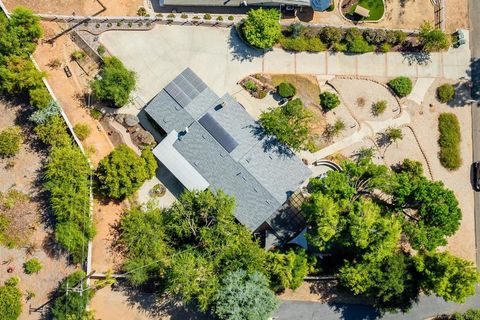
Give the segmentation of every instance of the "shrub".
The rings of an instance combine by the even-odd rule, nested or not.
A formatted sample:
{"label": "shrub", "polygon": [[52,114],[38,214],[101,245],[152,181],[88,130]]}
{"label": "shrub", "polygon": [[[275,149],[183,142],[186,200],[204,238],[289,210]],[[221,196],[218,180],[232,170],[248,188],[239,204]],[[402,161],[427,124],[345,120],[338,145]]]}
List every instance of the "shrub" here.
{"label": "shrub", "polygon": [[103,115],[101,111],[95,108],[91,108],[90,111],[90,116],[96,120],[99,120],[102,116]]}
{"label": "shrub", "polygon": [[326,9],[326,11],[331,12],[335,9],[335,4],[332,0],[332,4]]}
{"label": "shrub", "polygon": [[234,16],[230,15],[229,17],[228,15],[228,19],[229,21],[233,21],[234,20]]}
{"label": "shrub", "polygon": [[352,38],[352,40],[347,42],[347,50],[352,53],[364,53],[371,52],[375,50],[374,46],[369,44],[362,36],[357,36],[359,37]]}
{"label": "shrub", "polygon": [[324,92],[320,94],[320,103],[323,109],[327,111],[331,110],[339,106],[340,104],[340,100],[337,94],[329,92]]}
{"label": "shrub", "polygon": [[382,114],[383,114],[387,107],[387,101],[383,100],[379,100],[381,101],[378,101],[372,105],[372,113],[374,116],[378,116]]}
{"label": "shrub", "polygon": [[122,25],[122,21],[121,23],[120,21],[116,23],[116,26],[119,27]]}
{"label": "shrub", "polygon": [[326,47],[321,40],[317,37],[308,37],[303,35],[295,38],[291,37],[282,37],[280,40],[281,45],[285,50],[298,51],[303,51],[318,52],[326,50]]}
{"label": "shrub", "polygon": [[258,88],[256,84],[253,80],[249,80],[245,82],[245,87],[248,91],[252,92],[256,92],[258,89]]}
{"label": "shrub", "polygon": [[401,76],[391,80],[388,82],[388,86],[394,91],[396,95],[400,97],[404,97],[411,93],[413,87],[412,82],[408,77]]}
{"label": "shrub", "polygon": [[460,147],[459,145],[461,141],[460,125],[458,119],[456,115],[452,113],[443,113],[439,115],[438,124],[438,129],[440,134],[438,142],[440,149],[439,156],[441,164],[447,169],[452,170],[459,168],[461,165],[462,159],[461,161]]}
{"label": "shrub", "polygon": [[23,265],[24,271],[25,273],[31,275],[29,274],[38,273],[42,268],[42,266],[40,262],[37,258],[32,258],[24,263]]}
{"label": "shrub", "polygon": [[292,23],[288,28],[289,32],[290,30],[291,37],[295,38],[300,36],[302,32],[305,28],[301,23],[297,22],[296,23]]}
{"label": "shrub", "polygon": [[103,56],[105,54],[106,50],[106,49],[103,45],[99,45],[97,49],[97,53],[101,56]]}
{"label": "shrub", "polygon": [[119,59],[115,57],[105,58],[101,73],[101,79],[97,79],[92,82],[91,87],[94,94],[97,98],[107,103],[111,106],[119,108],[125,105],[129,100],[130,93],[132,92],[136,84],[135,73],[127,69]]}
{"label": "shrub", "polygon": [[284,98],[289,98],[293,97],[296,93],[296,89],[294,85],[290,83],[286,82],[283,82],[279,84],[277,88],[277,91],[280,96]]}
{"label": "shrub", "polygon": [[131,23],[133,22],[128,22],[128,27],[130,27],[131,28],[133,24]]}
{"label": "shrub", "polygon": [[85,53],[81,50],[75,50],[71,55],[71,57],[72,59],[77,61],[81,60],[85,58]]}
{"label": "shrub", "polygon": [[422,50],[426,52],[436,51],[448,49],[450,45],[450,37],[441,30],[435,28],[428,22],[424,22],[420,28],[419,36],[420,42],[422,46]]}
{"label": "shrub", "polygon": [[212,18],[212,16],[208,13],[206,13],[203,17],[204,20],[211,20]]}
{"label": "shrub", "polygon": [[20,145],[23,143],[23,139],[21,131],[19,127],[15,126],[4,129],[0,133],[0,157],[10,157],[14,156],[18,153],[20,149]]}
{"label": "shrub", "polygon": [[382,44],[379,47],[379,51],[385,53],[389,52],[390,50],[391,52],[391,48],[392,48],[390,44],[386,42]]}
{"label": "shrub", "polygon": [[143,7],[139,7],[137,11],[137,15],[140,16],[147,16],[147,12],[145,8]]}
{"label": "shrub", "polygon": [[55,69],[59,68],[62,64],[60,59],[56,58],[52,59],[49,63],[48,66],[54,69]]}
{"label": "shrub", "polygon": [[18,319],[21,313],[22,309],[22,294],[17,285],[19,282],[19,278],[13,277],[8,279],[3,286],[0,286],[0,319],[5,320],[14,320]]}
{"label": "shrub", "polygon": [[100,26],[100,24],[98,23],[94,26],[97,28],[101,27]]}
{"label": "shrub", "polygon": [[343,33],[342,29],[334,27],[325,27],[321,29],[320,33],[320,37],[322,41],[330,46],[341,41],[343,37]]}
{"label": "shrub", "polygon": [[333,125],[327,125],[324,135],[329,139],[337,136],[343,131],[345,130],[346,126],[345,122],[341,119],[337,119],[334,123]]}
{"label": "shrub", "polygon": [[172,19],[173,19],[175,18],[175,14],[173,13],[171,13],[167,15],[167,18]]}
{"label": "shrub", "polygon": [[90,135],[91,131],[90,127],[85,123],[79,123],[74,126],[74,131],[77,136],[80,140],[84,140]]}
{"label": "shrub", "polygon": [[52,98],[50,94],[44,86],[33,89],[32,88],[29,92],[30,104],[35,107],[40,109],[44,108],[48,106],[52,100]]}
{"label": "shrub", "polygon": [[385,30],[381,29],[368,29],[363,32],[363,36],[368,43],[371,44],[375,45],[379,45],[385,42],[387,37],[386,32]]}
{"label": "shrub", "polygon": [[446,84],[443,84],[437,88],[437,97],[440,102],[445,103],[449,102],[455,98],[455,89],[453,85],[445,83]]}
{"label": "shrub", "polygon": [[218,21],[223,21],[224,20],[222,16],[219,16],[215,19]]}
{"label": "shrub", "polygon": [[347,45],[343,43],[337,42],[338,43],[334,43],[331,47],[332,50],[338,52],[343,52],[347,51]]}
{"label": "shrub", "polygon": [[188,19],[188,15],[184,13],[182,13],[181,16],[182,19]]}
{"label": "shrub", "polygon": [[276,9],[266,9],[260,8],[258,9],[250,10],[247,17],[244,21],[241,27],[241,31],[245,39],[250,45],[263,49],[271,48],[281,37],[281,26],[279,22],[280,12]]}

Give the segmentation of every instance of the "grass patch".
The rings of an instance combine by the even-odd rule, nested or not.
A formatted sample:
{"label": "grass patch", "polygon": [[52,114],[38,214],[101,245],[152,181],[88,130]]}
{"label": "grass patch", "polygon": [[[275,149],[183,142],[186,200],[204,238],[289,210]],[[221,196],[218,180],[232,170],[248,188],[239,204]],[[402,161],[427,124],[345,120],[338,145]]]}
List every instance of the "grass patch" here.
{"label": "grass patch", "polygon": [[438,142],[440,147],[439,158],[441,165],[450,170],[454,170],[459,168],[462,162],[460,148],[461,135],[460,130],[460,125],[458,119],[455,114],[451,113],[442,113],[439,117],[438,128],[440,135]]}
{"label": "grass patch", "polygon": [[361,6],[369,10],[370,10],[370,15],[368,18],[364,18],[361,20],[368,21],[375,21],[381,19],[384,13],[384,5],[382,0],[358,0],[358,4],[353,6],[349,14],[353,15],[357,5],[360,5]]}

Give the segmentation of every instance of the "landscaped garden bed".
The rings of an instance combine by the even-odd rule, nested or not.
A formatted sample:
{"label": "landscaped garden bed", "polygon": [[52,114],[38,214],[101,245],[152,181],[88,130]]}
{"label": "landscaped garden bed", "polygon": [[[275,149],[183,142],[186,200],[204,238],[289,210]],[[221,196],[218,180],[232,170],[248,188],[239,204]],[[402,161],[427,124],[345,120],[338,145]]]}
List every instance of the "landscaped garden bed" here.
{"label": "landscaped garden bed", "polygon": [[[368,21],[368,22],[381,20],[385,11],[385,5],[383,0],[344,0],[341,4],[341,11],[344,16],[348,19],[354,21]],[[367,16],[355,12],[360,12],[364,11],[369,14]],[[361,10],[365,8],[367,10]]]}

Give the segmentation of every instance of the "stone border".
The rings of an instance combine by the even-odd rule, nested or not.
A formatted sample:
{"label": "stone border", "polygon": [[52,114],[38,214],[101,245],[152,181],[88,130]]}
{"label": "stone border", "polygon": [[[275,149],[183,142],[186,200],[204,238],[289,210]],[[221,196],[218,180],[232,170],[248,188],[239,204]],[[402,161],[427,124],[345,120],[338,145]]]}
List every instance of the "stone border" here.
{"label": "stone border", "polygon": [[[386,0],[382,0],[383,6],[384,6],[384,10],[382,16],[377,20],[360,21],[358,22],[359,24],[370,23],[378,23],[383,21],[385,17],[385,14],[387,9],[387,5],[385,1]],[[343,5],[344,0],[339,0],[338,10],[340,14],[341,17],[345,20],[353,24],[354,24],[354,22],[346,17],[345,16],[342,11],[341,8],[342,3]]]}

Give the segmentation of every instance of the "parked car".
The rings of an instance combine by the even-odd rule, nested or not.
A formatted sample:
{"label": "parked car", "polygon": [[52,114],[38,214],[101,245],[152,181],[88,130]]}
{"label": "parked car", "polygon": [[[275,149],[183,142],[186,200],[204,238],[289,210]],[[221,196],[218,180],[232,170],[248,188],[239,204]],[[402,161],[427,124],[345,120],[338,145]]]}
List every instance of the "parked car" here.
{"label": "parked car", "polygon": [[474,188],[476,191],[480,191],[480,161],[478,161],[473,163],[473,184]]}

